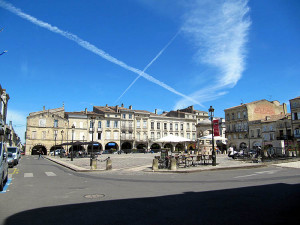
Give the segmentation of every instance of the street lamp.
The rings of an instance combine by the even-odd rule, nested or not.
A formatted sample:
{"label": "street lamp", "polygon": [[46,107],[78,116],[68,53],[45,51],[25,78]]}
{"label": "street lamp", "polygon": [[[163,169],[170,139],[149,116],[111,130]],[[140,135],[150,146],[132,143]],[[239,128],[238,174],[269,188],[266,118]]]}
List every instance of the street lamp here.
{"label": "street lamp", "polygon": [[94,157],[93,153],[93,149],[94,143],[93,142],[94,128],[95,117],[91,117],[90,132],[91,134],[92,132],[92,148],[90,156],[90,166],[92,166],[92,160]]}
{"label": "street lamp", "polygon": [[211,122],[212,132],[212,166],[216,166],[216,155],[214,147],[214,134],[213,123],[214,109],[211,105],[209,109]]}
{"label": "street lamp", "polygon": [[61,130],[61,134],[62,138],[61,141],[61,145],[60,158],[62,158],[62,151],[63,137],[64,132],[65,131]]}
{"label": "street lamp", "polygon": [[55,154],[56,152],[56,141],[57,135],[57,131],[55,129],[54,133],[55,141],[54,154],[55,157],[57,155]]}
{"label": "street lamp", "polygon": [[73,149],[74,147],[73,142],[75,127],[74,123],[72,126],[72,146],[71,157],[71,161],[73,161]]}

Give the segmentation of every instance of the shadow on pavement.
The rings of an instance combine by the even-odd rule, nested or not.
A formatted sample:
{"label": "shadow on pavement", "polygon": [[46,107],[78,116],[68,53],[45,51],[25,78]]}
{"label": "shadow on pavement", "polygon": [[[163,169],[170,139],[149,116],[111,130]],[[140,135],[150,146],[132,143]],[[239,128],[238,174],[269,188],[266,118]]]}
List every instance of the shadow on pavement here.
{"label": "shadow on pavement", "polygon": [[143,198],[119,200],[103,201],[41,208],[20,212],[6,219],[5,225],[16,224],[40,224],[44,225],[49,224],[202,224],[273,224],[294,224],[299,218],[300,185],[276,184],[271,185],[257,186],[233,189],[203,192],[190,192],[177,195]]}

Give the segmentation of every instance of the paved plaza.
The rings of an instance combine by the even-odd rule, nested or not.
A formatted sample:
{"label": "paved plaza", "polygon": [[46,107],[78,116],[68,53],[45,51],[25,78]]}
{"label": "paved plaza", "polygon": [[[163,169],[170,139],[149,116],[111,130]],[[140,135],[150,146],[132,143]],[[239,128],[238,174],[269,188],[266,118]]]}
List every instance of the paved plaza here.
{"label": "paved plaza", "polygon": [[[97,157],[97,170],[91,170],[90,162],[90,158],[74,158],[72,162],[70,158],[64,158],[49,156],[45,157],[48,159],[71,169],[78,172],[102,171],[106,171],[106,159],[110,157],[112,164],[112,170],[109,172],[121,171],[126,172],[152,172],[152,163],[155,156],[159,156],[159,153],[153,154],[149,154],[138,153],[134,154],[104,154]],[[252,168],[261,167],[273,164],[280,166],[287,166],[295,168],[300,168],[300,162],[291,162],[291,160],[287,160],[279,162],[271,161],[273,162],[264,162],[258,161],[257,163],[248,161],[235,160],[229,157],[225,154],[217,154],[217,166],[212,166],[211,164],[205,165],[201,164],[196,166],[192,166],[185,168],[180,166],[176,171],[172,171],[167,169],[160,169],[155,172],[174,172],[181,173],[194,172],[198,172],[210,170],[232,169],[243,168]]]}

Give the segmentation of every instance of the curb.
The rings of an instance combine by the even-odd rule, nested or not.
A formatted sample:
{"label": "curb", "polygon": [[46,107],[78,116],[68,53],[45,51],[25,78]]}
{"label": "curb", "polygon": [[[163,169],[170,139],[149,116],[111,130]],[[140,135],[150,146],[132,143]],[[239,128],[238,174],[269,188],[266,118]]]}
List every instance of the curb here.
{"label": "curb", "polygon": [[[62,166],[76,172],[103,172],[107,170],[99,170],[101,169],[93,170],[85,169],[80,167],[64,163],[58,161],[47,157],[44,158],[46,159]],[[77,168],[74,167],[79,167]]]}
{"label": "curb", "polygon": [[159,170],[155,171],[151,170],[144,170],[144,172],[164,173],[188,173],[203,172],[210,171],[227,170],[242,169],[259,168],[263,167],[267,167],[268,165],[263,164],[261,165],[245,166],[227,167],[216,168],[206,169],[187,170],[168,170]]}

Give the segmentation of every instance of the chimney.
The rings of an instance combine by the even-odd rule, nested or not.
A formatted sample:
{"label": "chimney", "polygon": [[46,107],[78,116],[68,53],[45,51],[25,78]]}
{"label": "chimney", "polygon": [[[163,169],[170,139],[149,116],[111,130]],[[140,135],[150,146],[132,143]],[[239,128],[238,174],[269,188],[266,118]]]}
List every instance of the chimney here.
{"label": "chimney", "polygon": [[43,111],[45,111],[45,106],[43,106]]}
{"label": "chimney", "polygon": [[130,104],[129,109],[132,110],[132,105],[131,106]]}
{"label": "chimney", "polygon": [[106,107],[108,107],[108,104],[106,104]]}
{"label": "chimney", "polygon": [[157,109],[155,109],[155,114],[157,114]]}
{"label": "chimney", "polygon": [[85,108],[85,114],[87,114],[87,108]]}
{"label": "chimney", "polygon": [[122,109],[124,106],[123,102],[121,105]]}
{"label": "chimney", "polygon": [[120,106],[116,105],[116,112],[119,112],[119,107]]}

